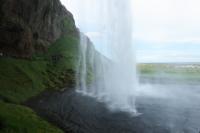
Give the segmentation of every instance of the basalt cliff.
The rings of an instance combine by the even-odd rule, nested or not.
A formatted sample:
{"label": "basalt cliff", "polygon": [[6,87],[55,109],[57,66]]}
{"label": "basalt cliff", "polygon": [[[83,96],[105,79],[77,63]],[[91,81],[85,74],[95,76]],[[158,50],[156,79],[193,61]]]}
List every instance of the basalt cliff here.
{"label": "basalt cliff", "polygon": [[[76,66],[79,59],[80,32],[76,27],[72,14],[63,6],[59,0],[0,0],[0,76],[0,133],[38,133],[47,132],[49,133],[64,132],[48,122],[44,120],[28,107],[24,106],[24,102],[33,97],[37,96],[45,91],[62,91],[67,88],[74,88],[76,81]],[[89,47],[87,48],[95,50],[90,40],[87,40]]]}

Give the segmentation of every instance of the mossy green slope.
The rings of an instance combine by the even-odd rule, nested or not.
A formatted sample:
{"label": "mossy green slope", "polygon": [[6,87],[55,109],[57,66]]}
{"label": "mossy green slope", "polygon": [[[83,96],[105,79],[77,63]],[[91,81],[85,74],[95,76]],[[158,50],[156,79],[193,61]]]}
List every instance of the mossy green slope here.
{"label": "mossy green slope", "polygon": [[[14,103],[18,103],[26,101],[29,98],[37,95],[46,89],[59,88],[60,89],[66,85],[71,85],[75,83],[76,64],[78,59],[78,38],[71,36],[64,36],[56,41],[55,44],[51,45],[47,54],[38,56],[30,60],[21,59],[7,58],[4,57],[0,58],[0,97],[6,101]],[[52,58],[59,55],[60,58],[55,61]]]}
{"label": "mossy green slope", "polygon": [[63,131],[43,120],[39,117],[30,109],[26,107],[19,105],[4,103],[5,102],[0,101],[0,123],[0,133],[63,133]]}
{"label": "mossy green slope", "polygon": [[66,86],[71,87],[75,85],[76,69],[78,67],[76,67],[78,60],[79,38],[75,36],[64,36],[59,39],[53,44],[51,46],[49,49],[49,52],[47,56],[49,60],[49,58],[51,58],[51,62],[48,63],[48,65],[47,69],[51,82],[49,82],[49,87],[52,88],[62,89],[62,87]]}
{"label": "mossy green slope", "polygon": [[0,133],[60,133],[61,131],[38,117],[37,117],[35,113],[28,108],[20,104],[24,102],[30,98],[36,96],[46,90],[62,90],[62,88],[70,88],[75,85],[76,69],[76,64],[78,60],[79,32],[75,25],[73,17],[71,13],[65,9],[59,0],[36,1],[16,0],[10,1],[4,0],[0,6],[1,21],[0,52]]}
{"label": "mossy green slope", "polygon": [[[29,109],[24,106],[17,105],[24,102],[30,98],[36,96],[42,92],[48,89],[53,90],[57,90],[61,89],[66,86],[74,86],[75,82],[76,64],[78,60],[78,52],[79,38],[76,36],[65,35],[63,36],[50,46],[48,52],[44,54],[38,55],[34,55],[33,58],[28,60],[24,59],[20,59],[5,57],[0,57],[0,100],[5,101],[0,103],[0,127],[4,127],[0,131],[0,133],[52,133],[62,132],[49,124],[38,117]],[[53,58],[56,57],[56,60]]]}
{"label": "mossy green slope", "polygon": [[44,81],[47,79],[46,74],[46,66],[47,62],[45,61],[31,61],[20,59],[5,58],[1,58],[0,61],[0,88],[0,97],[5,100],[14,103],[19,103],[24,101],[32,96],[34,96],[38,94],[45,89]]}
{"label": "mossy green slope", "polygon": [[72,69],[76,68],[76,65],[78,58],[79,41],[77,37],[73,36],[64,36],[59,39],[53,44],[51,46],[49,49],[49,56],[54,55],[62,55],[63,58],[60,59],[63,59],[59,61],[57,65],[58,67],[59,65],[59,68],[57,67],[54,68],[61,69]]}

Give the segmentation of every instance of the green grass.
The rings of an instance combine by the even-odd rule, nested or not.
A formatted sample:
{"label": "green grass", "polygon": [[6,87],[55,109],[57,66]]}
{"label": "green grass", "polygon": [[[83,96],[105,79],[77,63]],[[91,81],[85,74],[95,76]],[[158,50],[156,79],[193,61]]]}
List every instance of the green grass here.
{"label": "green grass", "polygon": [[[68,84],[75,84],[75,77],[76,65],[78,58],[78,45],[79,43],[77,38],[72,36],[64,36],[56,41],[49,49],[48,53],[44,55],[36,55],[30,60],[10,58],[6,57],[0,57],[0,99],[1,99],[8,103],[0,102],[0,133],[58,133],[62,132],[62,131],[52,126],[43,120],[36,116],[34,112],[27,108],[23,106],[17,105],[18,104],[24,102],[28,99],[39,94],[43,91],[49,89],[61,89]],[[55,55],[61,55],[62,57],[58,62],[54,62],[51,57]],[[7,104],[12,103],[14,104]]]}
{"label": "green grass", "polygon": [[[48,53],[41,55],[34,55],[32,59],[27,60],[23,59],[19,59],[4,57],[0,57],[0,100],[5,101],[3,102],[0,101],[0,133],[61,133],[62,131],[51,125],[46,122],[40,118],[32,111],[30,109],[20,105],[16,105],[24,102],[30,98],[36,96],[42,92],[48,89],[58,90],[68,85],[74,85],[75,83],[76,64],[78,60],[78,50],[79,38],[72,36],[64,36],[58,40],[50,46]],[[63,57],[56,61],[56,62],[52,60],[52,56],[56,55]]]}
{"label": "green grass", "polygon": [[64,69],[73,69],[73,71],[76,67],[76,66],[78,59],[79,39],[77,37],[71,36],[64,36],[59,39],[53,44],[51,46],[49,49],[49,56],[56,55],[61,55],[64,57],[60,59],[56,65],[56,67],[52,67],[58,70],[60,69],[62,71]]}
{"label": "green grass", "polygon": [[[57,62],[53,61],[49,62],[48,67],[49,77],[55,81],[56,82],[51,82],[50,87],[53,88],[57,88],[58,90],[58,86],[60,88],[65,87],[61,85],[64,83],[66,87],[67,86],[74,85],[76,81],[75,80],[76,69],[78,61],[79,44],[79,40],[77,37],[71,36],[64,36],[59,39],[53,44],[51,46],[49,49],[48,58],[50,58],[53,56],[61,56],[61,58],[56,61]],[[60,79],[62,80],[57,80]]]}
{"label": "green grass", "polygon": [[176,74],[180,73],[187,74],[199,74],[200,72],[200,66],[199,68],[183,67],[180,66],[188,66],[186,65],[167,64],[139,64],[138,67],[141,73],[150,73],[150,74],[163,72],[167,73],[171,73],[171,74],[175,73]]}
{"label": "green grass", "polygon": [[44,81],[49,77],[47,77],[46,68],[47,63],[48,62],[39,60],[40,61],[31,61],[20,59],[4,58],[0,58],[0,97],[10,102],[17,103],[18,103],[22,102],[31,97],[37,95],[45,89]]}
{"label": "green grass", "polygon": [[143,76],[154,77],[169,77],[177,79],[191,80],[196,81],[200,81],[200,67],[190,68],[192,67],[181,67],[180,64],[139,64],[139,66],[138,64],[139,74]]}
{"label": "green grass", "polygon": [[[25,101],[29,98],[37,95],[46,89],[61,89],[67,84],[74,84],[75,82],[76,65],[78,60],[78,45],[79,43],[77,38],[72,36],[64,36],[56,41],[49,49],[48,53],[39,57],[35,57],[31,60],[18,59],[10,58],[0,58],[0,98],[13,103],[20,103]],[[51,58],[56,55],[61,55],[62,57],[57,62],[53,62]]]}
{"label": "green grass", "polygon": [[[63,32],[68,35],[64,35],[54,43],[50,45],[48,52],[44,54],[36,51],[35,55],[29,60],[13,58],[4,57],[0,57],[0,133],[61,133],[62,131],[51,125],[46,122],[40,118],[32,111],[30,109],[20,105],[19,104],[24,102],[30,98],[36,96],[42,92],[48,89],[58,90],[71,85],[72,87],[75,83],[76,66],[78,59],[78,51],[79,39],[77,33],[76,27],[73,19],[70,16],[63,18],[62,23],[60,26]],[[51,58],[56,56],[63,57],[55,61]],[[19,21],[20,24],[24,25],[23,21]],[[15,20],[11,20],[14,22]]]}
{"label": "green grass", "polygon": [[65,28],[69,31],[73,32],[75,28],[74,21],[71,19],[69,19],[65,18],[64,20],[63,18],[63,23]]}
{"label": "green grass", "polygon": [[[38,54],[33,56],[33,58],[28,60],[4,57],[0,57],[0,133],[61,133],[62,131],[51,125],[40,118],[30,109],[20,105],[19,104],[24,102],[30,98],[36,96],[42,92],[48,89],[59,90],[67,86],[69,88],[74,86],[76,82],[76,75],[77,65],[79,57],[79,40],[78,36],[68,35],[63,36],[50,46],[46,54]],[[93,75],[92,70],[90,67],[87,71],[88,75],[88,85],[92,81]],[[53,58],[55,57],[59,57],[55,60]],[[65,25],[68,25],[67,21]]]}
{"label": "green grass", "polygon": [[63,133],[61,130],[54,126],[43,120],[39,117],[30,109],[26,107],[20,105],[8,104],[1,101],[0,102],[0,133]]}

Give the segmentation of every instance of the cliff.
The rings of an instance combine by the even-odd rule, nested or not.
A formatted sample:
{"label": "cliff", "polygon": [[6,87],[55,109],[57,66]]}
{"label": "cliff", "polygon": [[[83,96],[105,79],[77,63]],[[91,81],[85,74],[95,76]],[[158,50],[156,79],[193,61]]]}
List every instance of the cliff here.
{"label": "cliff", "polygon": [[[50,133],[63,132],[47,122],[44,121],[40,118],[30,109],[18,104],[22,104],[28,99],[38,95],[42,92],[47,90],[54,91],[62,91],[62,88],[74,88],[76,81],[76,67],[79,57],[79,31],[76,27],[72,14],[63,6],[59,0],[0,0],[0,69],[0,132],[13,132],[17,133],[30,132],[48,132]],[[91,48],[93,47],[90,41],[88,41]]]}
{"label": "cliff", "polygon": [[63,35],[68,34],[72,35],[73,34],[77,34],[78,32],[75,26],[74,21],[72,14],[63,7],[59,0],[0,0],[1,5],[0,6],[0,51],[2,55],[19,57],[29,58],[36,52],[44,52],[50,44],[54,42],[58,39]]}

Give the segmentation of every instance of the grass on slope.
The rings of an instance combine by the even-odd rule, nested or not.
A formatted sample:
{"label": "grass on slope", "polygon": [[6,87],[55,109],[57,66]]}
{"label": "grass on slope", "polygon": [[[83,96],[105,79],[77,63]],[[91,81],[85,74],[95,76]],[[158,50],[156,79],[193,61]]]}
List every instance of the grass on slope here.
{"label": "grass on slope", "polygon": [[0,133],[63,133],[61,130],[54,126],[43,120],[39,117],[30,109],[26,107],[20,105],[8,104],[1,101],[0,102]]}
{"label": "grass on slope", "polygon": [[[14,103],[20,103],[25,101],[29,98],[37,95],[46,89],[51,88],[56,88],[56,87],[60,89],[66,85],[64,84],[69,84],[75,81],[75,73],[76,65],[78,58],[78,39],[74,37],[70,36],[66,36],[59,39],[53,44],[51,46],[47,55],[44,55],[39,58],[37,58],[30,60],[19,59],[9,58],[4,57],[0,58],[0,99]],[[56,63],[52,58],[53,56],[57,56],[62,58],[56,60]]]}
{"label": "grass on slope", "polygon": [[50,75],[48,76],[55,82],[51,82],[49,86],[51,87],[49,88],[61,87],[59,88],[65,87],[61,85],[64,83],[66,87],[67,86],[74,85],[76,81],[75,80],[76,67],[78,60],[78,51],[79,39],[78,41],[77,37],[71,36],[64,36],[59,39],[53,44],[51,45],[49,49],[48,58],[53,58],[51,57],[57,58],[51,60],[48,65],[47,70]]}
{"label": "grass on slope", "polygon": [[[19,59],[4,57],[0,57],[0,101],[1,99],[5,102],[0,102],[0,133],[61,133],[62,131],[52,126],[43,120],[36,116],[36,114],[28,108],[17,104],[21,103],[34,96],[36,96],[46,89],[61,89],[67,84],[73,84],[75,81],[75,75],[76,65],[78,58],[78,45],[79,43],[77,37],[69,36],[64,36],[56,41],[55,43],[50,46],[48,53],[41,55],[35,55],[32,60]],[[52,57],[60,57],[55,61]]]}
{"label": "grass on slope", "polygon": [[56,55],[60,55],[62,56],[61,60],[58,60],[58,64],[57,62],[56,67],[52,67],[55,68],[57,70],[69,69],[73,69],[77,67],[76,66],[78,58],[79,41],[76,37],[70,36],[64,36],[59,39],[54,43],[50,46],[49,51],[49,56]]}
{"label": "grass on slope", "polygon": [[0,58],[0,97],[10,102],[17,103],[22,102],[29,98],[38,94],[44,90],[45,88],[44,82],[47,78],[46,67],[47,62],[39,60],[40,61],[31,61],[20,59],[4,58]]}

